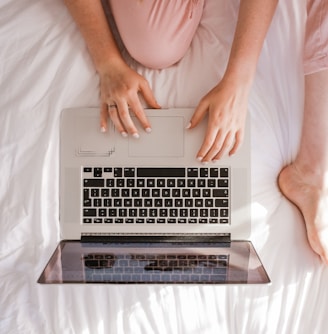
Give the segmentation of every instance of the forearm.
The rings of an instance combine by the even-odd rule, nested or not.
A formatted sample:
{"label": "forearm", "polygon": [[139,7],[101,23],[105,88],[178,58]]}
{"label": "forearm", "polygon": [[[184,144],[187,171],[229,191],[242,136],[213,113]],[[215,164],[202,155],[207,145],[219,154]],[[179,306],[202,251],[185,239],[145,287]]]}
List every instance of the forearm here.
{"label": "forearm", "polygon": [[121,55],[108,24],[101,2],[101,0],[64,0],[66,5],[72,16],[78,26],[85,41],[96,68],[98,72],[110,62],[122,61]]}
{"label": "forearm", "polygon": [[268,30],[278,2],[278,0],[241,0],[237,24],[230,55],[225,75],[226,78],[231,79],[243,80],[247,84],[251,85],[254,77],[259,56]]}

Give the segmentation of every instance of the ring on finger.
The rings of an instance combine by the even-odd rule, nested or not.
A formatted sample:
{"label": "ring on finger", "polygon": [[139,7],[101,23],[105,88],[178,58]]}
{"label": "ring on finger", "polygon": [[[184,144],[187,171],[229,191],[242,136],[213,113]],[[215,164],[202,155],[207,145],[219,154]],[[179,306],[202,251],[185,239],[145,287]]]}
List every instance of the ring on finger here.
{"label": "ring on finger", "polygon": [[109,104],[108,106],[109,110],[110,108],[114,108],[117,109],[117,105],[115,104]]}

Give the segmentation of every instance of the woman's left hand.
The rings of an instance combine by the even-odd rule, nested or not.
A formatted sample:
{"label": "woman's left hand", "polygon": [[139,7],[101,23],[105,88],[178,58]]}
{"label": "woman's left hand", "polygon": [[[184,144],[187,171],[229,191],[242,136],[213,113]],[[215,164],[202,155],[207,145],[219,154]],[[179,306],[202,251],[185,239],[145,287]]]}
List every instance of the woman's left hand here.
{"label": "woman's left hand", "polygon": [[232,155],[236,152],[242,143],[244,135],[244,130],[247,112],[249,86],[242,83],[235,83],[224,79],[201,99],[193,115],[188,128],[191,129],[197,126],[204,118],[208,112],[208,122],[206,134],[200,149],[197,154],[197,160],[205,163],[218,160],[226,154]]}

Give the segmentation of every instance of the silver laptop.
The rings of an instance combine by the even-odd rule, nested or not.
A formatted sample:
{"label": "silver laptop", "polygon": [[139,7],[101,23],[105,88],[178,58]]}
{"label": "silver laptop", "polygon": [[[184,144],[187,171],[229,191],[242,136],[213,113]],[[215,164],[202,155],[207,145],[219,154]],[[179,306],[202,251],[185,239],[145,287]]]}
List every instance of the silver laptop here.
{"label": "silver laptop", "polygon": [[246,284],[269,283],[269,278],[249,238],[251,225],[250,208],[250,125],[248,119],[243,146],[234,157],[225,157],[216,163],[202,164],[195,159],[206,130],[206,120],[195,129],[185,130],[194,109],[177,109],[145,110],[153,130],[149,135],[139,128],[140,138],[123,138],[110,123],[108,133],[99,133],[99,110],[95,108],[64,109],[61,119],[60,152],[60,227],[62,240],[49,261],[39,279],[38,283],[84,283],[181,284]]}

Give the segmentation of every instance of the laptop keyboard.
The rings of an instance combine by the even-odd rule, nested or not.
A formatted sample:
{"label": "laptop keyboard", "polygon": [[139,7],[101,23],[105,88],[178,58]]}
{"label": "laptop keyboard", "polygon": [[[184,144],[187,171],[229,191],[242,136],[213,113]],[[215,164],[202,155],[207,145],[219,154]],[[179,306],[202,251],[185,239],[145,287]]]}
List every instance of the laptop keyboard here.
{"label": "laptop keyboard", "polygon": [[82,167],[82,195],[83,199],[82,218],[84,224],[230,224],[230,201],[229,184],[230,172],[229,168],[202,167],[188,168],[181,167],[175,168],[133,167]]}
{"label": "laptop keyboard", "polygon": [[228,269],[229,259],[229,255],[180,254],[158,254],[154,253],[148,254],[111,254],[87,254],[83,257],[85,272],[85,277],[87,282],[92,282],[135,283],[144,283],[148,282],[159,283],[222,283],[226,281]]}

